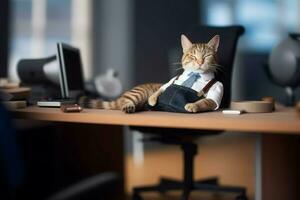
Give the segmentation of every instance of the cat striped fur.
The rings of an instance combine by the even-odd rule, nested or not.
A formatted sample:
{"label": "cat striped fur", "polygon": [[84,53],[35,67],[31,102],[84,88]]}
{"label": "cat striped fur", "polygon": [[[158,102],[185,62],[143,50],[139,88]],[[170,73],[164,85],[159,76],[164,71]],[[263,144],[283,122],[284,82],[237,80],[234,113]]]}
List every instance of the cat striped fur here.
{"label": "cat striped fur", "polygon": [[121,110],[126,113],[132,113],[138,111],[143,110],[145,105],[147,102],[149,97],[154,93],[160,88],[162,84],[156,83],[147,83],[149,84],[145,84],[139,85],[128,91],[127,91],[120,96],[117,100],[108,102],[109,101],[103,101],[102,104],[102,108],[104,109],[117,110]]}

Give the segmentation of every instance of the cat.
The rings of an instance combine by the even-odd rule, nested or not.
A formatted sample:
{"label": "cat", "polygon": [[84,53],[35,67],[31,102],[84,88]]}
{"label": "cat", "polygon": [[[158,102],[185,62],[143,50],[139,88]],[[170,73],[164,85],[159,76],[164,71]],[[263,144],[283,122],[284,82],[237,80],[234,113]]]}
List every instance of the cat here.
{"label": "cat", "polygon": [[[217,51],[219,44],[220,39],[219,35],[214,36],[208,43],[192,43],[185,35],[181,35],[181,42],[183,53],[181,61],[182,67],[184,71],[191,70],[196,70],[201,71],[202,74],[213,74],[217,70],[219,66],[217,62]],[[120,110],[126,113],[135,113],[133,112],[144,110],[147,103],[151,106],[155,106],[160,95],[164,92],[166,88],[162,84],[156,83],[145,84],[139,85],[130,90],[125,92],[119,98],[114,101],[109,102],[105,101],[101,102],[101,108],[106,109],[116,110]],[[217,101],[210,98],[204,98],[192,103],[187,103],[184,107],[186,111],[192,113],[215,110],[219,105],[221,100]],[[219,82],[217,82],[217,89],[219,97],[222,98],[223,92],[223,85]]]}

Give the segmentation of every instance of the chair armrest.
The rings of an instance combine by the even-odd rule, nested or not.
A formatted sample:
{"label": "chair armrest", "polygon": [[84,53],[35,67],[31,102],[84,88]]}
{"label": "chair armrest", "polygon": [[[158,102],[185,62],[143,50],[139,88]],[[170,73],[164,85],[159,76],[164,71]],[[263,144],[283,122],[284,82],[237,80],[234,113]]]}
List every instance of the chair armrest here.
{"label": "chair armrest", "polygon": [[103,189],[109,185],[113,183],[121,180],[121,177],[115,173],[111,172],[105,172],[107,173],[102,173],[88,178],[72,185],[65,189],[54,194],[48,198],[45,199],[48,200],[63,200],[80,199],[89,194],[91,191],[96,189],[99,190]]}

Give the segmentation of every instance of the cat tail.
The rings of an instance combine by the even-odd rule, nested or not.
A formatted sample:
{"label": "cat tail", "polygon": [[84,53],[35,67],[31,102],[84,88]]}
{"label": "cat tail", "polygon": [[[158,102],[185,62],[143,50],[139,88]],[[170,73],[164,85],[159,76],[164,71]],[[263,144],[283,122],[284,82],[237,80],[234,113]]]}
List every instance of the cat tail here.
{"label": "cat tail", "polygon": [[115,110],[120,110],[121,108],[122,101],[120,98],[114,101],[102,101],[101,107],[100,109]]}
{"label": "cat tail", "polygon": [[105,101],[101,99],[93,99],[83,98],[79,100],[79,104],[87,108],[99,109],[103,109],[112,110],[120,109],[121,105],[121,100],[120,98],[114,101]]}

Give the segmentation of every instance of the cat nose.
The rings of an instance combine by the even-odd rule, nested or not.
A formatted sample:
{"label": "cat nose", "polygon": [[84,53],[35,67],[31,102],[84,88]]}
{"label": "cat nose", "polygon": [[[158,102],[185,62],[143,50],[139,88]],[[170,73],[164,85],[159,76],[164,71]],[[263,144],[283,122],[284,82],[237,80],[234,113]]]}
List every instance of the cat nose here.
{"label": "cat nose", "polygon": [[203,60],[196,60],[196,62],[198,65],[202,65],[203,64]]}

